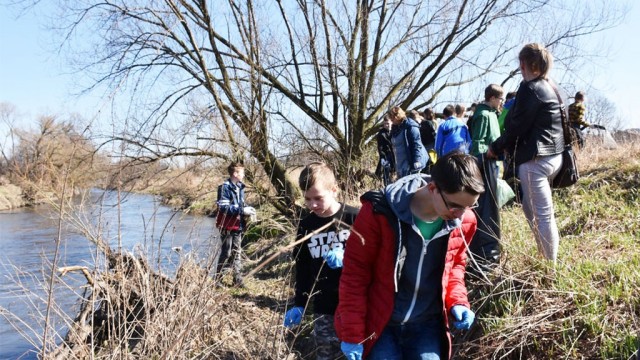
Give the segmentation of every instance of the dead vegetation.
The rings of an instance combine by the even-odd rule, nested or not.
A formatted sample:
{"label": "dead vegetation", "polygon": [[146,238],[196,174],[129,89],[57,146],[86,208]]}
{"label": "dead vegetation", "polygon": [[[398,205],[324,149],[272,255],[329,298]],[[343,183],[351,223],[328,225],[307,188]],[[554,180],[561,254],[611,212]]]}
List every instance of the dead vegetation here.
{"label": "dead vegetation", "polygon": [[[579,154],[583,177],[578,185],[558,192],[555,197],[558,221],[562,236],[559,261],[555,267],[536,256],[535,244],[519,207],[506,208],[503,213],[503,256],[501,266],[486,280],[470,278],[470,296],[478,321],[470,332],[455,332],[454,359],[631,359],[637,349],[638,317],[640,313],[640,246],[637,241],[640,213],[636,207],[640,149],[636,146],[628,146],[617,150],[583,151]],[[78,316],[71,324],[63,342],[46,352],[46,358],[65,359],[141,359],[285,359],[313,358],[313,345],[310,339],[311,322],[291,331],[282,327],[282,318],[292,293],[290,260],[285,252],[246,281],[247,288],[232,288],[213,280],[210,271],[213,261],[197,262],[184,253],[175,276],[170,278],[154,271],[143,257],[125,253],[113,253],[103,247],[104,261],[97,261],[95,268],[76,267],[59,269],[57,281],[65,281],[69,272],[81,271],[87,282]],[[293,241],[294,220],[266,214],[266,205],[262,210],[266,216],[247,231],[247,257],[245,271],[249,272],[267,258]]]}

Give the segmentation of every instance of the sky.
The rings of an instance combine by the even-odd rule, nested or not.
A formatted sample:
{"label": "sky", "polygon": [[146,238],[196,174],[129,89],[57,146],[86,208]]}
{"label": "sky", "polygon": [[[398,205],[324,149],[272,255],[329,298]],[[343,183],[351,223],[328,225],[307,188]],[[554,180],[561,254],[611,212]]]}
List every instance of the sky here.
{"label": "sky", "polygon": [[[30,12],[16,18],[16,12],[0,6],[0,103],[8,102],[14,105],[20,115],[18,119],[31,124],[37,116],[45,114],[66,114],[78,112],[88,119],[95,119],[99,111],[107,107],[107,101],[102,99],[98,95],[80,96],[75,95],[81,91],[79,75],[70,74],[70,69],[65,63],[64,57],[54,51],[53,43],[54,39],[46,28],[46,19],[36,13]],[[640,73],[636,64],[640,61],[640,40],[634,36],[640,36],[640,2],[632,1],[630,11],[622,24],[597,36],[602,36],[611,47],[609,61],[598,71],[593,80],[594,86],[610,100],[614,102],[623,120],[623,128],[640,128],[640,114],[636,91],[639,89]]]}

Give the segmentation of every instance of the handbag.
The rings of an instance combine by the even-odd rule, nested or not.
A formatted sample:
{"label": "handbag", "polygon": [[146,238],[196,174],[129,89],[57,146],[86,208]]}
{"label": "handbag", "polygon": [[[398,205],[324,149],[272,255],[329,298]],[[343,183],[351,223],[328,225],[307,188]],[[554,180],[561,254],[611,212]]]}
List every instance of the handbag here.
{"label": "handbag", "polygon": [[560,105],[561,116],[565,146],[562,155],[562,164],[560,170],[551,183],[552,188],[565,188],[574,185],[578,181],[580,176],[579,174],[575,152],[573,151],[571,137],[564,104],[560,95],[556,87],[550,82],[551,87],[554,89]]}

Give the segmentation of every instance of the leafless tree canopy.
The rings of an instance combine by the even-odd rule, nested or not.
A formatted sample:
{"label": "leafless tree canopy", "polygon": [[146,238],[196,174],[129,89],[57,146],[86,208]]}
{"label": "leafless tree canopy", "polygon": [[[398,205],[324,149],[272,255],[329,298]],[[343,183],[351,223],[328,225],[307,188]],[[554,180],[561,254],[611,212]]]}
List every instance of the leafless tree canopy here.
{"label": "leafless tree canopy", "polygon": [[[503,78],[513,77],[515,51],[525,42],[537,41],[550,45],[560,64],[567,63],[589,49],[580,45],[580,38],[616,24],[618,13],[613,5],[603,2],[571,4],[541,0],[454,0],[432,1],[375,0],[363,1],[290,0],[264,1],[241,0],[195,1],[168,0],[155,2],[122,0],[92,1],[65,2],[63,23],[67,25],[67,44],[76,46],[81,38],[85,53],[73,52],[99,84],[107,84],[134,100],[123,124],[111,138],[122,144],[126,154],[140,161],[151,162],[173,156],[204,156],[226,160],[241,158],[257,161],[268,176],[284,210],[291,207],[298,191],[284,173],[291,159],[323,158],[333,163],[343,181],[348,182],[352,175],[362,173],[362,159],[367,143],[376,132],[377,121],[389,106],[420,107],[430,104],[445,90],[481,80],[488,74],[502,74]],[[98,36],[88,38],[97,42],[88,45],[85,31]]]}

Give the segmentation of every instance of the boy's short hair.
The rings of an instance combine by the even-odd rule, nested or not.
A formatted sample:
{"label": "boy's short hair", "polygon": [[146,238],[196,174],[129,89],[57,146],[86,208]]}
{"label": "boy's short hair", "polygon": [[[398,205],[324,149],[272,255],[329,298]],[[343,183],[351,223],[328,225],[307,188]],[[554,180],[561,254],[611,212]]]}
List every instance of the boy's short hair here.
{"label": "boy's short hair", "polygon": [[241,168],[244,169],[244,165],[242,163],[238,162],[231,162],[227,169],[230,176],[234,175],[233,174],[236,170]]}
{"label": "boy's short hair", "polygon": [[427,120],[434,120],[435,118],[435,114],[433,110],[433,108],[429,107],[427,108],[425,108],[422,114],[423,118]]}
{"label": "boy's short hair", "polygon": [[431,176],[437,187],[446,193],[451,194],[463,191],[473,195],[478,195],[484,192],[484,185],[483,181],[476,157],[458,151],[454,151],[437,160],[431,169]]}
{"label": "boy's short hair", "polygon": [[515,98],[517,93],[515,92],[508,92],[506,95],[506,100],[511,100],[509,99]]}
{"label": "boy's short hair", "polygon": [[306,191],[313,186],[321,183],[329,188],[337,187],[335,176],[331,168],[323,162],[314,162],[305,166],[299,176],[299,185],[302,191]]}
{"label": "boy's short hair", "polygon": [[582,91],[578,91],[575,95],[575,97],[574,97],[576,101],[584,101],[585,93]]}
{"label": "boy's short hair", "polygon": [[495,84],[491,84],[485,88],[485,92],[484,95],[485,97],[485,101],[489,101],[493,96],[500,98],[504,93],[504,89],[499,85]]}
{"label": "boy's short hair", "polygon": [[450,104],[446,106],[443,111],[443,115],[446,117],[449,117],[453,115],[454,113],[454,106]]}
{"label": "boy's short hair", "polygon": [[406,115],[408,117],[417,121],[420,119],[422,119],[422,116],[419,111],[415,110],[409,110]]}
{"label": "boy's short hair", "polygon": [[459,103],[455,105],[455,109],[454,110],[456,115],[460,117],[462,114],[463,116],[466,110],[466,107],[462,104]]}

